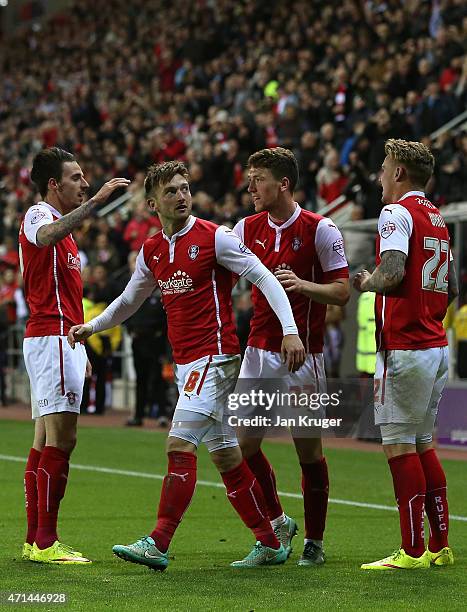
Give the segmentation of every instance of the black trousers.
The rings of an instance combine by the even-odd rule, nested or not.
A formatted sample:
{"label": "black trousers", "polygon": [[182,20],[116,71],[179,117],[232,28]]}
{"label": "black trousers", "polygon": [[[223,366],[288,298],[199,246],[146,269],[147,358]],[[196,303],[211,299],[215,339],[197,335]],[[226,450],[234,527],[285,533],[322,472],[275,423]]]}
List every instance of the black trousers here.
{"label": "black trousers", "polygon": [[166,412],[167,408],[167,384],[162,377],[162,367],[161,358],[164,353],[164,348],[163,343],[150,334],[141,334],[133,337],[132,346],[134,364],[136,375],[136,399],[135,418],[140,419],[144,419],[146,406],[151,406],[156,402],[159,406],[159,411],[158,416],[167,416]]}
{"label": "black trousers", "polygon": [[[111,358],[97,353],[87,344],[86,349],[87,355],[92,367],[92,379],[95,385],[95,400],[96,414],[102,414],[105,412],[106,386],[107,374],[111,365]],[[81,411],[85,412],[89,404],[90,381],[86,378],[83,391],[83,399],[81,405]]]}

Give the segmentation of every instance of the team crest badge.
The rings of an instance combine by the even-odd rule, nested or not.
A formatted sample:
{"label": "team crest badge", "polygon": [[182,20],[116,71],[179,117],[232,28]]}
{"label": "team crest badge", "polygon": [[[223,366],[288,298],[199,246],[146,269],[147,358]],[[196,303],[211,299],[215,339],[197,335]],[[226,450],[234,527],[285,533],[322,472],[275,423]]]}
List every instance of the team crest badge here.
{"label": "team crest badge", "polygon": [[199,246],[197,245],[191,245],[188,250],[188,254],[191,260],[195,260],[197,257],[199,253]]}
{"label": "team crest badge", "polygon": [[386,221],[381,228],[381,232],[380,233],[382,238],[385,239],[389,238],[396,229],[396,224],[390,221]]}
{"label": "team crest badge", "polygon": [[295,252],[298,251],[302,244],[302,241],[300,237],[295,237],[292,242],[292,248]]}

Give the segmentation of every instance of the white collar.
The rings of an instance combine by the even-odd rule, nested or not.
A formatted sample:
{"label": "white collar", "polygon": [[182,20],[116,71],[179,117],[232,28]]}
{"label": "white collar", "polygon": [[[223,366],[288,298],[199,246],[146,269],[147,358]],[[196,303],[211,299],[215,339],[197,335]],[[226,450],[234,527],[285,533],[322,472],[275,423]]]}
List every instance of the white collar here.
{"label": "white collar", "polygon": [[37,204],[47,207],[53,214],[55,216],[60,217],[58,218],[62,217],[62,214],[51,205],[48,203],[44,201],[41,201]]}
{"label": "white collar", "polygon": [[280,225],[275,224],[271,219],[270,213],[268,215],[268,222],[270,226],[277,231],[285,229],[294,223],[300,214],[302,210],[298,203],[294,202],[296,206],[295,210],[291,217],[286,221]]}
{"label": "white collar", "polygon": [[169,242],[176,240],[179,237],[183,236],[191,230],[193,226],[196,221],[196,217],[192,215],[190,215],[184,227],[176,233],[171,236],[173,237],[169,238],[162,229],[162,234],[165,239]]}
{"label": "white collar", "polygon": [[413,190],[406,193],[398,200],[399,202],[409,197],[415,196],[419,196],[424,198],[426,197],[424,192],[422,191],[417,191]]}

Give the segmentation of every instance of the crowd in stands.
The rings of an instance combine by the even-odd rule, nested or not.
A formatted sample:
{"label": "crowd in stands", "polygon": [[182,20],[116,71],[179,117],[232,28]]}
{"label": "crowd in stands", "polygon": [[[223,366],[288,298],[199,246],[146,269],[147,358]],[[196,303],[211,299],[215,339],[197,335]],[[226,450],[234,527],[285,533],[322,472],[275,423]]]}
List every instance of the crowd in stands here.
{"label": "crowd in stands", "polygon": [[14,268],[18,229],[23,212],[39,197],[28,178],[33,156],[44,146],[60,146],[75,153],[94,192],[112,176],[127,176],[133,180],[127,215],[116,212],[109,218],[89,222],[76,234],[84,265],[84,281],[107,303],[121,290],[120,278],[126,278],[126,259],[156,227],[145,206],[141,191],[145,170],[151,163],[178,158],[186,161],[190,171],[196,215],[230,226],[253,210],[246,188],[245,165],[249,155],[260,147],[290,147],[298,157],[301,176],[295,199],[309,210],[320,210],[340,196],[353,204],[353,219],[377,217],[380,207],[379,169],[384,155],[384,141],[390,137],[421,140],[431,145],[437,160],[435,176],[428,188],[430,198],[440,205],[463,200],[467,174],[467,134],[454,131],[432,138],[431,134],[467,108],[467,4],[462,0],[303,0],[180,0],[148,2],[144,0],[79,0],[66,12],[4,36],[0,43],[0,234],[2,266]]}

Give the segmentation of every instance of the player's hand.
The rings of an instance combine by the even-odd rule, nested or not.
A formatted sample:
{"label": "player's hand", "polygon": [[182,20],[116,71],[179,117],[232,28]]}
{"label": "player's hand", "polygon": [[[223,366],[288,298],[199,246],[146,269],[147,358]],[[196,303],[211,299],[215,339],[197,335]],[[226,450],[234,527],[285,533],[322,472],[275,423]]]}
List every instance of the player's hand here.
{"label": "player's hand", "polygon": [[86,339],[90,337],[93,333],[92,326],[88,324],[82,324],[76,325],[71,327],[68,333],[67,339],[70,346],[74,349],[76,343]]}
{"label": "player's hand", "polygon": [[296,292],[300,293],[303,288],[303,283],[302,279],[298,278],[294,272],[289,269],[279,268],[274,271],[276,277],[280,282],[284,288],[286,292]]}
{"label": "player's hand", "polygon": [[365,269],[360,272],[356,274],[353,280],[353,284],[354,288],[360,292],[364,292],[368,289],[365,288],[365,284],[371,276],[371,274]]}
{"label": "player's hand", "polygon": [[94,195],[92,199],[96,201],[101,203],[105,202],[108,198],[115,190],[119,188],[128,187],[131,181],[125,178],[114,178],[104,184],[98,192]]}
{"label": "player's hand", "polygon": [[284,335],[282,342],[281,351],[282,362],[287,364],[289,372],[295,372],[304,364],[306,356],[304,346],[300,339],[299,335],[295,334]]}
{"label": "player's hand", "polygon": [[88,358],[86,364],[85,378],[90,379],[92,375],[92,366]]}

